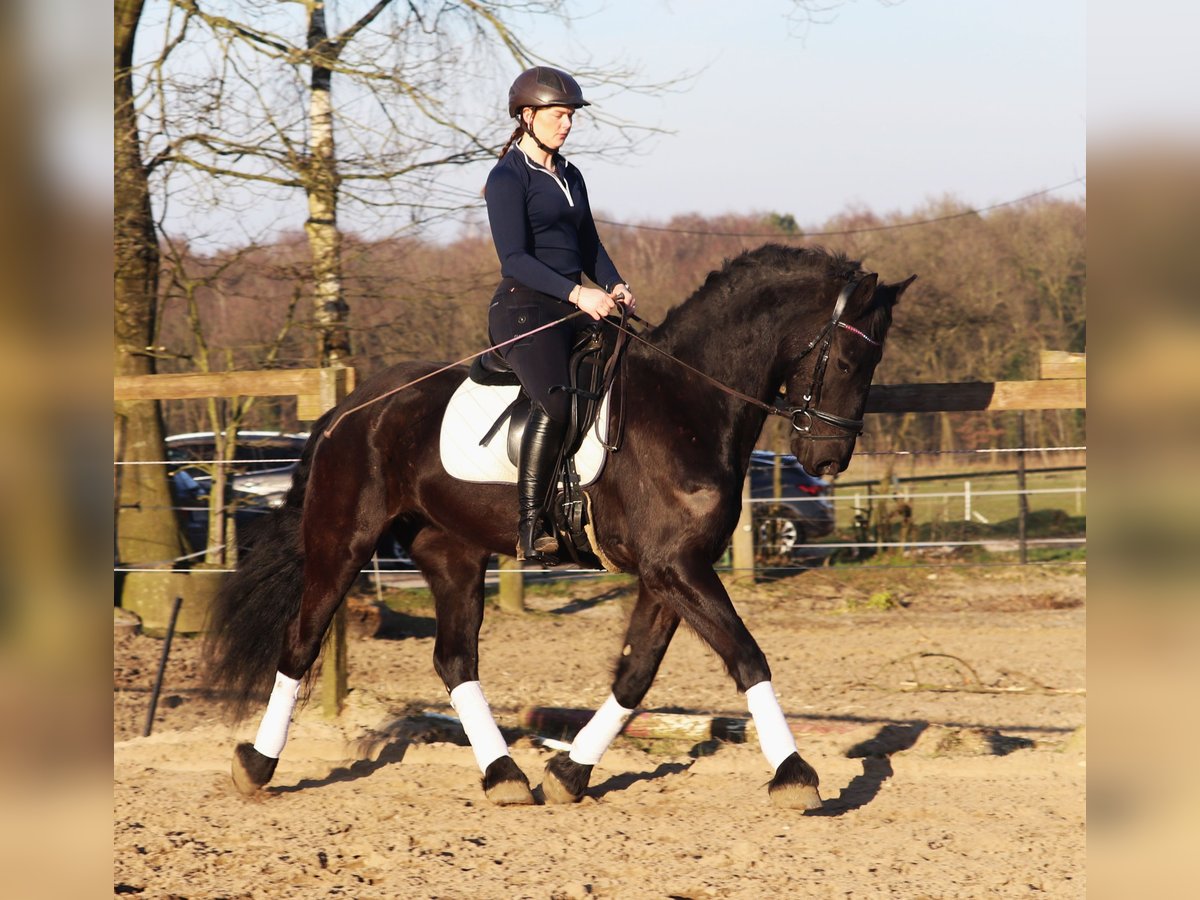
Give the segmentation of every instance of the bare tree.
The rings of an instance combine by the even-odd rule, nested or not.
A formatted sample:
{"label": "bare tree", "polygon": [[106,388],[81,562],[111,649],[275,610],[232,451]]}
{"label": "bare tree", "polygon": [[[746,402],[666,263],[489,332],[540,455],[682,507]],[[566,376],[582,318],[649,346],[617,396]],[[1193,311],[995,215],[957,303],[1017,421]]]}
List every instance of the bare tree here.
{"label": "bare tree", "polygon": [[[416,0],[402,4],[386,0],[296,0],[290,3],[243,0],[223,4],[219,15],[202,0],[170,0],[161,24],[163,54],[146,62],[145,114],[153,124],[149,139],[158,192],[178,203],[188,182],[191,200],[234,207],[242,197],[261,198],[262,204],[287,203],[287,194],[303,192],[308,204],[305,226],[312,262],[314,322],[321,364],[342,365],[350,354],[348,311],[342,275],[343,212],[348,206],[358,223],[368,222],[370,213],[419,225],[460,209],[478,197],[445,187],[439,176],[449,169],[490,158],[506,134],[499,124],[498,102],[483,102],[498,74],[541,61],[519,40],[513,21],[535,15],[566,16],[564,0]],[[588,72],[591,81],[645,90],[626,70]],[[626,140],[607,141],[609,153],[632,144],[632,125],[609,121]],[[170,53],[180,43],[192,47],[191,54]]]}
{"label": "bare tree", "polygon": [[[209,337],[217,330],[205,322],[204,297],[223,302],[228,272],[246,266],[245,260],[258,248],[241,248],[216,259],[195,260],[169,235],[162,240],[163,270],[166,284],[163,296],[165,307],[178,302],[187,329],[175,350],[155,341],[155,354],[165,358],[186,359],[192,370],[204,373],[236,369],[235,353],[240,347],[226,335],[215,347]],[[208,536],[203,562],[206,566],[230,566],[236,562],[236,540],[232,526],[235,517],[227,506],[227,461],[237,459],[238,431],[260,398],[252,397],[210,398],[205,401],[204,416],[213,435],[215,461],[210,465],[201,464],[210,474],[208,501]],[[273,333],[257,344],[254,351],[254,364],[260,368],[275,368],[295,323],[295,315],[302,293],[297,284],[279,321],[273,323]]]}
{"label": "bare tree", "polygon": [[[115,0],[114,14],[114,375],[152,374],[155,370],[154,356],[147,352],[155,327],[159,259],[157,239],[151,208],[148,173],[142,157],[134,99],[131,65],[135,38],[144,0]],[[161,466],[137,464],[163,459],[163,433],[157,402],[121,402],[114,405],[114,460],[128,465],[116,466],[115,505],[116,556],[119,563],[167,566],[182,552],[182,539],[172,511],[167,479]]]}

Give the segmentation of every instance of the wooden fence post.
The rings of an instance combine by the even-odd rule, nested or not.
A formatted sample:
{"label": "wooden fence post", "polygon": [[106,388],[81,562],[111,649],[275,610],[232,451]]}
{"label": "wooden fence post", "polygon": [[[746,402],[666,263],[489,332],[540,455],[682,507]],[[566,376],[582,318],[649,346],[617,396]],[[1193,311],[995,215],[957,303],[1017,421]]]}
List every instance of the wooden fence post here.
{"label": "wooden fence post", "polygon": [[752,506],[750,502],[750,491],[751,477],[748,469],[743,486],[741,514],[732,539],[732,564],[735,577],[744,577],[747,573],[752,581],[755,577],[754,542]]}
{"label": "wooden fence post", "polygon": [[348,690],[348,678],[346,628],[346,612],[344,603],[339,607],[332,620],[324,640],[321,679],[322,710],[325,717],[330,719],[337,718],[341,713]]}
{"label": "wooden fence post", "polygon": [[[325,717],[332,719],[340,715],[348,692],[347,631],[347,613],[344,601],[335,612],[324,641],[324,658],[321,671],[322,709]],[[319,409],[311,410],[319,416],[342,400],[352,387],[354,370],[343,366],[335,366],[319,370],[318,381]]]}
{"label": "wooden fence post", "polygon": [[515,557],[500,556],[500,562],[498,606],[502,611],[512,613],[522,613],[526,611],[524,603],[524,588],[523,569],[522,565]]}
{"label": "wooden fence post", "polygon": [[[344,366],[305,369],[118,376],[114,378],[114,400],[204,399],[214,397],[256,396],[294,396],[297,400],[297,417],[305,421],[313,421],[344,398],[355,386],[355,369]],[[321,678],[323,712],[330,717],[335,717],[340,713],[348,688],[346,649],[346,613],[344,603],[334,616],[324,644]]]}
{"label": "wooden fence post", "polygon": [[1026,429],[1025,412],[1017,412],[1018,417],[1017,428],[1017,441],[1020,449],[1017,455],[1018,522],[1019,560],[1020,564],[1025,565],[1028,561],[1027,521],[1029,508],[1027,491],[1026,466]]}

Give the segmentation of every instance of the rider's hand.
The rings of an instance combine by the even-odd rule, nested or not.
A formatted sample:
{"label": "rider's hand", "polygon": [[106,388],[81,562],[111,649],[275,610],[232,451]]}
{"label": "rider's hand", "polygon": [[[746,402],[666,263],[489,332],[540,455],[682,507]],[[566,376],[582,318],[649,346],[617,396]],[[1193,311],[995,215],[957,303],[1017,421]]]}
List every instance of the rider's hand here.
{"label": "rider's hand", "polygon": [[616,304],[613,298],[603,290],[580,286],[572,294],[572,301],[581,309],[597,321],[616,311]]}
{"label": "rider's hand", "polygon": [[634,312],[636,307],[637,301],[628,285],[619,282],[613,289],[611,295],[614,300],[625,305],[629,312]]}

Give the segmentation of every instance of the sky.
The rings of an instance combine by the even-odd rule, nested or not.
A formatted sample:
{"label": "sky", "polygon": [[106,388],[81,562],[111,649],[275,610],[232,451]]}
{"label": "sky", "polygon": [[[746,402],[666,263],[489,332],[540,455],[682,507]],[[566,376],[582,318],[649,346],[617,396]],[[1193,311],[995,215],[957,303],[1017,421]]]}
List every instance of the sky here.
{"label": "sky", "polygon": [[[1055,197],[1083,197],[1086,189],[1086,1],[1072,0],[847,0],[817,22],[806,25],[788,0],[575,0],[571,25],[546,16],[514,20],[531,51],[569,70],[584,59],[597,68],[613,61],[637,67],[645,81],[659,82],[694,72],[682,90],[657,96],[611,91],[583,82],[585,92],[606,115],[664,130],[640,140],[638,153],[619,157],[577,156],[597,216],[616,222],[665,222],[677,214],[788,213],[809,230],[849,209],[869,209],[879,214],[914,211],[947,195],[980,209],[1051,188]],[[236,244],[277,223],[294,232],[305,216],[303,196],[296,195],[277,206],[256,201],[237,210],[209,208],[204,222],[166,222],[169,232],[221,236]],[[491,164],[485,161],[447,174],[457,197],[474,199],[475,210],[430,232],[434,238],[453,238],[464,226],[487,227],[479,192]],[[493,102],[502,109],[515,72],[501,66],[464,104]],[[573,135],[576,150],[599,134],[584,111]],[[344,229],[381,237],[377,218],[365,228],[343,214]],[[394,218],[396,232],[408,223],[399,210]]]}
{"label": "sky", "polygon": [[[947,194],[980,208],[1086,177],[1086,0],[853,0],[818,24],[802,25],[788,0],[674,0],[667,2],[617,0],[600,7],[574,29],[563,56],[568,59],[582,42],[601,60],[608,47],[642,63],[647,76],[659,78],[701,68],[688,91],[654,99],[625,94],[605,99],[606,112],[673,131],[651,139],[641,154],[624,160],[580,160],[594,206],[616,221],[665,220],[675,213],[790,212],[803,225],[814,225],[853,206],[880,212],[910,211]],[[537,50],[549,57],[562,38],[549,27]],[[1086,185],[1077,183],[1054,194],[1081,197]]]}
{"label": "sky", "polygon": [[[646,142],[643,155],[625,160],[579,159],[600,212],[616,221],[665,220],[678,213],[787,212],[808,226],[855,205],[908,212],[945,193],[982,208],[1085,176],[1088,139],[1093,149],[1156,132],[1195,141],[1200,135],[1200,56],[1193,48],[1198,12],[1188,0],[879,0],[852,0],[839,6],[831,21],[801,29],[788,20],[789,0],[575,0],[586,16],[568,36],[548,22],[536,23],[529,42],[537,51],[567,59],[618,57],[639,62],[649,79],[702,68],[689,92],[655,100],[630,95],[604,98],[612,113],[673,131]],[[106,40],[112,26],[105,7],[83,0],[20,0],[18,22],[30,83],[43,99],[38,136],[56,185],[95,214],[107,216],[112,182],[106,147],[110,139],[111,65]],[[514,73],[497,72],[494,91],[499,106]],[[467,175],[465,186],[477,193],[488,164]],[[1054,193],[1058,197],[1082,196],[1081,184]]]}

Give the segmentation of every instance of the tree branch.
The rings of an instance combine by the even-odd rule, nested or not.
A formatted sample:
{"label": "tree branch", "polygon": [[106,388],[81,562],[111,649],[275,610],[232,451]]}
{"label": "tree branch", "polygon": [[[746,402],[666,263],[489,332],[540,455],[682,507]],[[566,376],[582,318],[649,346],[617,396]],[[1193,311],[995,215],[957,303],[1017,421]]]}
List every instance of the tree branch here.
{"label": "tree branch", "polygon": [[246,39],[251,42],[274,49],[288,56],[294,55],[298,50],[272,37],[251,29],[246,26],[224,17],[206,13],[201,10],[196,0],[169,0],[172,4],[179,7],[188,13],[194,14],[215,29],[226,30]]}
{"label": "tree branch", "polygon": [[374,6],[369,10],[356,22],[329,42],[336,45],[338,49],[334,55],[335,59],[343,46],[349,43],[361,30],[375,20],[378,16],[394,0],[378,0]]}

